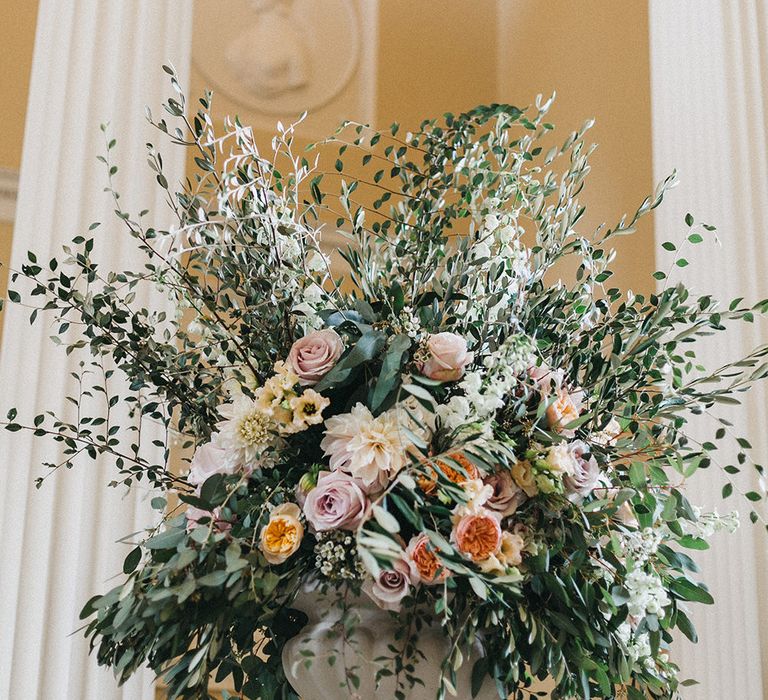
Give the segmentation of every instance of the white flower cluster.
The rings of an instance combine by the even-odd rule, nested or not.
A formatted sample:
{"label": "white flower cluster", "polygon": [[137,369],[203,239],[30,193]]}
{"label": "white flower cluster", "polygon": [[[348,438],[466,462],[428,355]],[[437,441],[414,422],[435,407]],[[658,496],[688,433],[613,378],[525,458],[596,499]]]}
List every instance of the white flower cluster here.
{"label": "white flower cluster", "polygon": [[619,639],[623,644],[625,648],[632,667],[639,671],[644,669],[651,670],[654,668],[654,664],[652,654],[652,650],[648,633],[633,634],[631,626],[628,622],[624,622],[617,628],[616,632]]}
{"label": "white flower cluster", "polygon": [[297,316],[305,332],[323,327],[324,323],[318,312],[328,307],[328,295],[319,282],[327,276],[330,269],[330,258],[316,248],[309,248],[304,258],[304,267],[309,276],[308,279],[317,278],[318,281],[308,283],[300,292],[296,294],[292,314]]}
{"label": "white flower cluster", "polygon": [[337,581],[352,580],[359,581],[363,579],[366,571],[364,566],[356,554],[356,542],[350,533],[338,530],[317,534],[317,542],[314,548],[316,567],[324,577],[330,581]]}
{"label": "white flower cluster", "polygon": [[716,510],[704,513],[697,507],[692,508],[697,518],[696,522],[685,520],[681,523],[684,531],[686,534],[705,539],[709,539],[714,535],[721,532],[733,533],[739,528],[740,524],[739,515],[737,511],[733,511],[726,515],[722,516]]}
{"label": "white flower cluster", "polygon": [[417,339],[422,333],[422,329],[420,321],[410,306],[405,306],[401,311],[395,324],[395,327],[398,332],[404,334],[413,339]]}
{"label": "white flower cluster", "polygon": [[641,566],[648,562],[657,552],[659,546],[662,542],[664,538],[664,532],[660,530],[655,530],[649,526],[639,531],[625,533],[621,537],[621,543],[626,556],[631,556],[637,566]]}
{"label": "white flower cluster", "polygon": [[520,376],[534,363],[534,355],[530,339],[523,335],[513,335],[508,338],[496,351],[486,356],[483,362],[484,368],[467,372],[458,387],[464,393],[452,397],[447,404],[438,406],[437,411],[444,425],[450,429],[455,429],[468,425],[482,424],[487,433],[491,428],[491,420],[497,411],[504,406],[504,399],[519,380]]}
{"label": "white flower cluster", "polygon": [[529,263],[530,251],[521,242],[520,238],[522,231],[516,220],[516,212],[495,210],[501,203],[488,200],[491,207],[491,213],[487,214],[483,223],[481,241],[472,247],[476,258],[486,257],[504,260],[513,279],[522,287],[528,280],[531,274]]}
{"label": "white flower cluster", "polygon": [[629,594],[628,610],[630,616],[639,618],[649,614],[655,615],[661,618],[665,615],[664,607],[670,604],[670,600],[660,578],[654,574],[649,574],[639,569],[635,569],[628,574],[625,580],[625,586]]}
{"label": "white flower cluster", "polygon": [[522,230],[517,223],[517,211],[502,209],[504,202],[499,198],[492,197],[483,202],[483,215],[468,252],[472,264],[467,272],[469,276],[466,286],[468,299],[460,304],[458,312],[469,323],[484,320],[508,319],[513,299],[520,301],[520,296],[531,278],[530,251],[521,241]]}

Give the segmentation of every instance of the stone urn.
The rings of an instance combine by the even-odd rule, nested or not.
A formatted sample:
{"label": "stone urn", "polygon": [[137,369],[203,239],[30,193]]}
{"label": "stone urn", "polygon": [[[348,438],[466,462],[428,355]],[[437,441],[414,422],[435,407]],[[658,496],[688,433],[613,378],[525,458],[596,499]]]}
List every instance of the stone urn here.
{"label": "stone urn", "polygon": [[[392,675],[386,675],[376,684],[376,673],[389,665],[379,657],[392,658],[391,644],[399,648],[403,643],[395,640],[397,623],[388,612],[380,609],[365,595],[354,599],[353,607],[359,617],[352,643],[344,644],[334,627],[341,617],[341,610],[333,604],[332,599],[310,591],[299,593],[293,607],[304,612],[309,618],[306,626],[285,645],[282,656],[283,666],[288,680],[303,700],[389,700],[395,697],[396,683]],[[415,675],[425,684],[403,688],[406,700],[435,700],[440,679],[440,665],[450,646],[438,624],[420,631],[418,646],[426,658],[415,660]],[[474,663],[482,655],[478,644],[457,672],[456,698],[471,700],[471,674]],[[495,684],[487,678],[475,700],[499,700]],[[345,667],[355,667],[360,683],[359,688],[347,684],[345,677]],[[333,664],[328,662],[334,656]]]}

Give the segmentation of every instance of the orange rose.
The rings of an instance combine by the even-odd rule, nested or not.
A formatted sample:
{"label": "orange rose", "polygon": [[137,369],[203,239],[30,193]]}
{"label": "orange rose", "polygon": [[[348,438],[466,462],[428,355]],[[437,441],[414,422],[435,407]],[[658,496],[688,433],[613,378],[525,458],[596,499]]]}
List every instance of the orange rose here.
{"label": "orange rose", "polygon": [[[444,461],[437,460],[435,464],[446,479],[455,484],[461,484],[467,481],[479,478],[480,474],[476,465],[472,462],[461,452],[456,452],[447,455],[449,459],[459,464],[466,473],[466,475]],[[427,466],[426,468],[427,474],[419,476],[417,479],[418,484],[425,493],[430,494],[436,490],[438,481],[437,473],[433,467]]]}
{"label": "orange rose", "polygon": [[260,547],[267,561],[271,564],[281,564],[298,550],[304,535],[304,528],[299,519],[300,515],[300,509],[296,504],[286,503],[272,510],[269,522],[263,527],[260,537]]}
{"label": "orange rose", "polygon": [[421,582],[428,585],[438,584],[444,582],[450,574],[449,570],[444,567],[430,545],[428,536],[425,533],[412,538],[406,550],[406,555],[414,564]]}
{"label": "orange rose", "polygon": [[466,515],[459,520],[453,532],[453,538],[459,551],[474,562],[480,562],[497,553],[500,547],[503,538],[498,518],[487,512]]}

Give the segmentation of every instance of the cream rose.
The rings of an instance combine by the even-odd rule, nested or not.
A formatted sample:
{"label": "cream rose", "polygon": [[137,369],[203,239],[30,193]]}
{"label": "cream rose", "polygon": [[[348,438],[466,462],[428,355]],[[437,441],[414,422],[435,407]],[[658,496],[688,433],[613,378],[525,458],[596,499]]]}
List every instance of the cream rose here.
{"label": "cream rose", "polygon": [[547,451],[545,461],[550,471],[563,475],[571,475],[575,473],[578,467],[575,456],[569,445],[561,443],[550,447]]}
{"label": "cream rose", "polygon": [[534,497],[538,492],[538,490],[530,461],[525,460],[520,460],[512,466],[512,477],[515,482],[524,492],[529,497]]}
{"label": "cream rose", "polygon": [[419,371],[429,378],[441,381],[456,381],[462,377],[466,367],[473,359],[473,353],[467,351],[467,341],[459,335],[449,332],[442,332],[437,334],[430,335],[427,342],[427,359],[419,363]]}
{"label": "cream rose", "polygon": [[525,546],[525,541],[521,535],[513,532],[503,531],[501,537],[501,544],[498,552],[479,563],[479,567],[484,573],[492,575],[502,575],[506,574],[508,569],[519,566],[522,562],[522,557]]}

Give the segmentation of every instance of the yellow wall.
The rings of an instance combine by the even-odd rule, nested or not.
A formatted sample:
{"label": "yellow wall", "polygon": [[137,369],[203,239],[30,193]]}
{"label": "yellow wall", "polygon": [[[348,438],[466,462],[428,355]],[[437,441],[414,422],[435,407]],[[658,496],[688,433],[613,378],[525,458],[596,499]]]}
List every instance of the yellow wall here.
{"label": "yellow wall", "polygon": [[[593,169],[581,198],[589,207],[579,229],[585,235],[602,223],[613,225],[626,212],[632,213],[653,188],[652,182],[648,16],[646,3],[615,3],[608,0],[591,0],[587,4],[561,0],[545,3],[535,0],[475,0],[471,5],[462,0],[380,0],[378,7],[378,46],[376,55],[375,126],[383,128],[395,120],[406,127],[415,128],[423,118],[464,110],[482,103],[506,101],[521,107],[531,104],[538,93],[559,95],[549,119],[558,127],[555,138],[559,141],[589,118],[597,119],[590,138],[600,145],[592,158]],[[618,257],[612,284],[645,292],[653,290],[652,272],[655,268],[652,217],[647,217],[636,235],[617,240]],[[193,69],[191,88],[193,95],[201,94],[206,82],[202,75]],[[238,112],[242,122],[248,124],[253,117],[243,107]],[[266,147],[272,134],[257,131]]]}
{"label": "yellow wall", "polygon": [[[37,9],[37,2],[30,0],[0,0],[0,95],[0,167],[18,171],[20,164],[29,79],[32,57]],[[0,297],[5,295],[7,276],[7,265],[9,260],[13,228],[12,223],[0,221]],[[0,333],[2,328],[0,316]]]}
{"label": "yellow wall", "polygon": [[[517,104],[528,101],[539,92],[548,95],[556,90],[557,99],[550,117],[558,128],[559,139],[591,117],[597,119],[590,138],[599,145],[591,160],[593,168],[581,199],[589,205],[580,230],[585,232],[603,222],[614,225],[625,211],[634,214],[638,206],[653,189],[651,136],[649,39],[647,3],[598,0],[582,3],[569,0],[507,0],[505,13],[510,19],[503,31],[505,59],[512,68],[500,80],[506,89],[499,99]],[[649,293],[655,286],[651,276],[655,268],[652,220],[648,217],[633,236],[621,238],[616,246],[619,255],[613,282],[619,286]]]}

